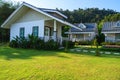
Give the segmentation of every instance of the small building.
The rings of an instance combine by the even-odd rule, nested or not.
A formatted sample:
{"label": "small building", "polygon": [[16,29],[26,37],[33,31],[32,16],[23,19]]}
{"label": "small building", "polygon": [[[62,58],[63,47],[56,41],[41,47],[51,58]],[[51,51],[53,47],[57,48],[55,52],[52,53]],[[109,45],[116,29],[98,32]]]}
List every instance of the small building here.
{"label": "small building", "polygon": [[102,32],[105,36],[105,42],[116,42],[120,41],[120,21],[115,21],[117,22],[106,22],[104,23],[102,28]]}
{"label": "small building", "polygon": [[80,24],[75,24],[75,26],[76,26],[81,29],[82,29],[82,31],[76,28],[71,27],[69,30],[70,31],[65,33],[69,35],[69,39],[74,42],[75,41],[90,41],[94,39],[97,34],[98,30],[97,29],[97,24],[95,23],[78,23]]}
{"label": "small building", "polygon": [[51,9],[39,8],[27,3],[23,2],[20,6],[20,7],[15,10],[9,17],[1,26],[3,28],[10,29],[10,41],[14,39],[14,37],[18,36],[19,37],[28,37],[29,34],[33,34],[34,36],[38,36],[40,38],[45,39],[43,40],[47,41],[51,39],[54,39],[52,40],[56,41],[62,42],[62,34],[61,36],[62,31],[62,27],[66,26],[66,25],[71,27],[78,28],[80,31],[81,29],[70,23],[65,21],[67,18],[68,17],[58,11],[53,9]]}

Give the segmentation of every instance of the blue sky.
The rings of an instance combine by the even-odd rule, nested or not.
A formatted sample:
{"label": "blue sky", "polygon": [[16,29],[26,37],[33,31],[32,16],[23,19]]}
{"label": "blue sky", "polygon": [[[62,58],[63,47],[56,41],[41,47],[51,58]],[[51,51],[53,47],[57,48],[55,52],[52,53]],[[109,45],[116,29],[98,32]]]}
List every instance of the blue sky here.
{"label": "blue sky", "polygon": [[46,8],[50,8],[54,9],[58,8],[59,10],[61,8],[65,10],[65,9],[74,10],[72,9],[84,8],[82,9],[91,8],[95,8],[96,7],[101,9],[105,8],[106,9],[112,9],[116,11],[120,12],[120,0],[10,0],[13,1],[17,1],[22,2],[23,1],[29,3],[38,7]]}

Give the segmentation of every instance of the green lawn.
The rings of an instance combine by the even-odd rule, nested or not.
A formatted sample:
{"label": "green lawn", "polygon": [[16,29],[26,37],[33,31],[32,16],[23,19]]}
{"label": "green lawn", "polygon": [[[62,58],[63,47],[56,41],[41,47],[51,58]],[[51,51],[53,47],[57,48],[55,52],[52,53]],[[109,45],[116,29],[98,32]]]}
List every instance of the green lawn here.
{"label": "green lawn", "polygon": [[5,47],[0,47],[0,80],[120,80],[120,56],[108,55],[102,55],[101,57],[97,57],[93,55],[95,54],[90,55],[82,53],[65,53],[61,51],[45,51],[31,50],[19,49],[15,49],[7,47],[3,46]]}

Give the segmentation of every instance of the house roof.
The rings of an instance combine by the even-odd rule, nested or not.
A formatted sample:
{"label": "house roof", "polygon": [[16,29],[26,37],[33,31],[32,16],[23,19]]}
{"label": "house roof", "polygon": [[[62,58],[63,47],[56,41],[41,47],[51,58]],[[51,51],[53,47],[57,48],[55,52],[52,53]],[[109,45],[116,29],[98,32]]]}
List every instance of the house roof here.
{"label": "house roof", "polygon": [[[114,32],[120,32],[120,21],[115,21],[117,22],[105,22],[103,25],[102,29],[102,33],[107,32],[107,33],[111,32],[109,33]],[[119,24],[119,25],[118,26],[118,24]]]}
{"label": "house roof", "polygon": [[[82,28],[82,29],[82,31],[81,31],[77,29],[72,27],[71,30],[71,32],[95,32],[97,28],[97,24],[95,23],[81,23],[79,24],[75,24],[77,27]],[[83,28],[82,27],[81,24],[85,26],[84,28]]]}
{"label": "house roof", "polygon": [[54,16],[49,14],[48,12],[47,14],[48,10],[50,11],[54,11],[61,14],[59,15],[63,15],[65,17],[62,13],[61,13],[52,9],[47,9],[43,8],[45,9],[41,8],[38,8],[32,5],[25,2],[23,2],[20,7],[13,12],[8,18],[1,26],[1,27],[6,28],[6,26],[7,26],[12,23],[11,22],[14,18],[12,17],[18,17],[15,15],[18,15],[20,11],[18,11],[22,8],[25,8],[23,6],[29,7],[30,8],[34,10],[47,16],[63,24],[76,28],[80,30],[81,30],[83,29],[79,28],[72,24],[63,20],[58,18]]}
{"label": "house roof", "polygon": [[56,13],[63,17],[67,19],[68,17],[58,11],[54,9],[41,8],[37,8],[45,12],[50,13],[51,12]]}

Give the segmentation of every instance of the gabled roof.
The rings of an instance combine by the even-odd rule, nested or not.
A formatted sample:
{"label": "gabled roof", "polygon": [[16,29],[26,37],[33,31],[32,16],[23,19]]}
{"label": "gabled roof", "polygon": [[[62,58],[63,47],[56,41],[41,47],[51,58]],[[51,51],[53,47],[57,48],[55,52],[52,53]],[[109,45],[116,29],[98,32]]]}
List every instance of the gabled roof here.
{"label": "gabled roof", "polygon": [[112,32],[120,32],[120,26],[118,26],[118,22],[120,25],[120,21],[115,21],[117,22],[105,22],[103,25],[102,30],[103,34],[105,32],[109,33]]}
{"label": "gabled roof", "polygon": [[[24,6],[28,7],[34,10],[47,16],[63,24],[76,28],[80,30],[82,30],[82,29],[77,27],[74,25],[67,22],[56,17],[51,15],[44,10],[46,9],[41,9],[27,3],[23,2],[18,9],[15,10],[8,18],[1,26],[2,27],[9,26],[7,25],[11,23],[10,22],[17,13],[19,13],[19,11],[22,7],[23,9],[23,5]],[[61,12],[61,14],[62,14],[62,13]]]}
{"label": "gabled roof", "polygon": [[[71,30],[71,32],[95,32],[97,28],[97,24],[96,23],[82,23],[83,24],[84,24],[85,28],[82,28],[82,31],[81,31],[77,29],[72,27]],[[74,24],[78,27],[81,27],[78,25],[82,24],[80,23],[81,24]]]}
{"label": "gabled roof", "polygon": [[54,9],[41,8],[37,8],[45,12],[53,12],[58,14],[63,17],[67,19],[68,17],[58,11]]}

